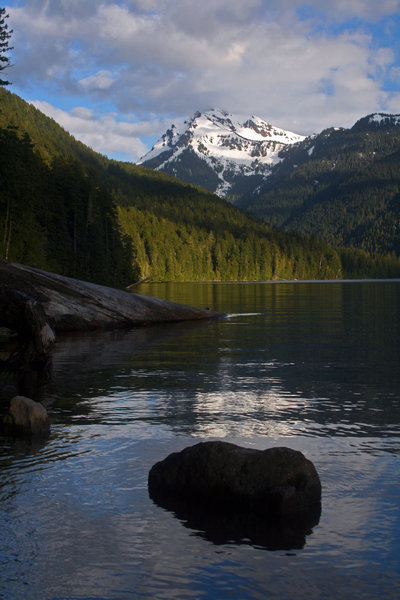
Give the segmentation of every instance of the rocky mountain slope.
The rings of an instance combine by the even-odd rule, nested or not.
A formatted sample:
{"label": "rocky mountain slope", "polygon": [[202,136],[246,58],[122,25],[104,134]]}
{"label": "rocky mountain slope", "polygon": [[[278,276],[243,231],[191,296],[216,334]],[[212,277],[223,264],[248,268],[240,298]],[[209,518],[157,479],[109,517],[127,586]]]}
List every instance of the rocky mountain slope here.
{"label": "rocky mountain slope", "polygon": [[278,128],[255,116],[245,117],[231,114],[222,110],[210,110],[202,113],[197,112],[192,119],[173,125],[139,162],[145,166],[169,173],[184,181],[198,185],[217,193],[220,197],[242,195],[244,190],[251,190],[262,183],[270,173],[273,166],[280,160],[279,155],[283,149],[304,140],[303,136]]}

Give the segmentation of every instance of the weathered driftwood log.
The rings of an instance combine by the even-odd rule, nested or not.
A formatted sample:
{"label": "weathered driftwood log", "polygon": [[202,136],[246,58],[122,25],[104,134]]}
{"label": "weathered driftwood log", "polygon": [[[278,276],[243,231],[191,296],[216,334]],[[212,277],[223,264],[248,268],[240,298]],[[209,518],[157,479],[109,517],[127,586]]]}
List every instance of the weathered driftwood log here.
{"label": "weathered driftwood log", "polygon": [[321,498],[321,486],[318,474],[314,466],[301,452],[283,447],[271,448],[263,451],[241,447],[234,444],[218,441],[200,443],[173,454],[153,466],[149,473],[148,484],[150,496],[158,503],[171,505],[171,501],[176,497],[181,505],[183,499],[189,504],[225,512],[241,511],[262,515],[268,519],[283,518],[315,517],[319,515]]}
{"label": "weathered driftwood log", "polygon": [[[7,287],[6,295],[11,289],[40,304],[47,322],[54,332],[103,328],[128,327],[147,324],[223,317],[221,313],[130,293],[125,291],[85,282],[17,264],[0,261],[0,287]],[[0,325],[6,325],[0,315]],[[3,295],[3,308],[6,300]]]}
{"label": "weathered driftwood log", "polygon": [[26,366],[37,370],[46,364],[57,332],[129,327],[149,324],[214,318],[224,316],[219,313],[131,293],[62,276],[25,266],[0,260],[0,327],[6,327],[18,333],[18,347],[7,361],[7,367],[18,368]]}

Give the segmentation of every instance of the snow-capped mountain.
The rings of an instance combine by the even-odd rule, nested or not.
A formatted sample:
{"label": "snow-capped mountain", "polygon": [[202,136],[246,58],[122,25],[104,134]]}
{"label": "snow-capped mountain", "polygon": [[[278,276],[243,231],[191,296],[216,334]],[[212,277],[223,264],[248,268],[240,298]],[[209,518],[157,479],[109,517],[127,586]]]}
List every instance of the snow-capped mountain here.
{"label": "snow-capped mountain", "polygon": [[[201,186],[222,196],[235,195],[235,189],[242,190],[248,183],[253,188],[267,177],[272,167],[280,161],[279,153],[285,148],[304,140],[303,136],[278,128],[256,116],[246,117],[231,114],[219,109],[195,114],[193,118],[173,125],[141,160],[138,164],[166,172],[188,182]],[[244,178],[253,180],[245,183]]]}

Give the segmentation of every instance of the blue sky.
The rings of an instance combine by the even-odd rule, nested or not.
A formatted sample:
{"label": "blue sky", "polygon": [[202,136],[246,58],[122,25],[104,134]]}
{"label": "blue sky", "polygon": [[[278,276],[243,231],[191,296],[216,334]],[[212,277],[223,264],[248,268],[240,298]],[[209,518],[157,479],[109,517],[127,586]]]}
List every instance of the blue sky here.
{"label": "blue sky", "polygon": [[9,13],[8,25],[13,29],[13,67],[7,71],[7,77],[13,84],[9,89],[51,116],[76,137],[96,150],[111,157],[137,161],[174,120],[192,116],[195,111],[216,107],[248,116],[255,114],[275,125],[302,134],[316,133],[329,126],[351,126],[359,118],[373,112],[400,113],[400,0],[238,0],[64,0],[13,0],[4,5]]}

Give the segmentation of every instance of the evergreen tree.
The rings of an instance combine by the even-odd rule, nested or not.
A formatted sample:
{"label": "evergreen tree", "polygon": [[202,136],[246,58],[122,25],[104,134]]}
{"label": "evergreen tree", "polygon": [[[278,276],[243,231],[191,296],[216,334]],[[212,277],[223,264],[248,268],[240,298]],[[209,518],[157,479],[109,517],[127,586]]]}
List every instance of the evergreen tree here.
{"label": "evergreen tree", "polygon": [[[9,41],[11,37],[13,30],[9,30],[6,20],[9,16],[6,12],[6,8],[0,8],[0,71],[1,71],[10,66],[10,60],[7,54],[14,48],[9,45]],[[0,79],[0,85],[5,86],[10,84],[10,82],[6,80]]]}

